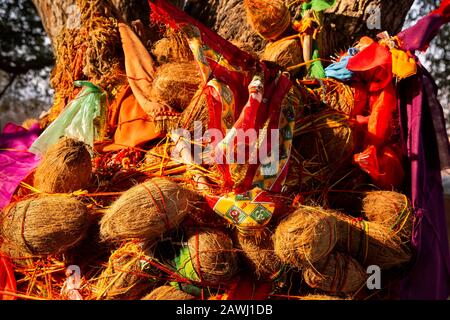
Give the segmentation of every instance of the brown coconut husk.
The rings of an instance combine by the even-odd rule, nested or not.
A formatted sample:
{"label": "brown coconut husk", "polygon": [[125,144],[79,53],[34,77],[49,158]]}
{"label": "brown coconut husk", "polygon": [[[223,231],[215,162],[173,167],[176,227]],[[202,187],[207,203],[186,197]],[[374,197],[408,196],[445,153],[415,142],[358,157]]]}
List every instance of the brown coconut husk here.
{"label": "brown coconut husk", "polygon": [[200,280],[213,285],[223,283],[230,280],[239,270],[238,263],[238,256],[236,251],[233,247],[233,243],[230,237],[220,230],[206,229],[198,230],[188,230],[188,246],[191,259],[194,268]]}
{"label": "brown coconut husk", "polygon": [[199,122],[202,126],[202,132],[204,132],[208,129],[210,118],[208,104],[208,98],[206,92],[201,87],[195,94],[191,101],[189,105],[182,113],[179,122],[178,127],[188,130],[190,132],[194,132],[194,125]]}
{"label": "brown coconut husk", "polygon": [[2,234],[6,244],[10,244],[20,252],[33,255],[41,255],[62,253],[79,243],[83,238],[89,225],[89,220],[87,208],[81,202],[74,198],[63,196],[47,196],[38,198],[24,200],[11,205],[4,209],[2,219]]}
{"label": "brown coconut husk", "polygon": [[282,265],[280,260],[274,251],[274,243],[272,237],[272,233],[268,230],[264,230],[261,234],[248,236],[242,235],[239,231],[237,234],[237,246],[243,253],[245,260],[258,279],[265,279],[269,280],[276,276],[280,271]]}
{"label": "brown coconut husk", "polygon": [[408,197],[400,193],[389,191],[373,191],[365,194],[365,195],[362,201],[362,205],[363,211],[368,221],[377,223],[389,230],[393,234],[397,234],[403,239],[408,241],[411,236],[413,215],[411,203],[408,198]]}
{"label": "brown coconut husk", "polygon": [[335,211],[327,211],[336,218],[337,223],[338,241],[335,247],[342,252],[347,252],[364,266],[373,265],[377,265],[383,269],[387,269],[403,265],[409,262],[412,255],[409,247],[403,244],[402,240],[398,235],[394,235],[385,227],[377,223],[356,219]]}
{"label": "brown coconut husk", "polygon": [[90,185],[92,166],[90,154],[86,146],[83,142],[70,138],[61,138],[56,144],[49,148],[43,159],[36,170],[34,177],[34,187],[44,193],[69,193],[86,188]]}
{"label": "brown coconut husk", "polygon": [[281,39],[281,40],[273,42],[268,43],[264,51],[261,56],[261,60],[273,62],[285,69],[289,67],[297,65],[303,63],[303,57],[302,48],[299,39]]}
{"label": "brown coconut husk", "polygon": [[349,117],[341,113],[329,109],[305,118],[296,123],[294,143],[294,147],[299,155],[299,160],[302,165],[302,183],[299,190],[306,195],[310,195],[318,204],[325,205],[327,203],[320,199],[327,190],[345,177],[353,170],[352,161],[352,157],[354,149],[354,139],[352,127],[350,124]]}
{"label": "brown coconut husk", "polygon": [[282,0],[244,0],[244,4],[246,11],[248,22],[257,33],[266,40],[274,40],[281,36],[289,27],[291,22],[291,16],[288,8]]}
{"label": "brown coconut husk", "polygon": [[315,91],[320,98],[328,107],[332,109],[343,113],[347,115],[351,115],[354,109],[354,95],[351,87],[343,82],[330,78],[326,78],[321,80],[321,87],[315,90]]}
{"label": "brown coconut husk", "polygon": [[166,285],[157,288],[143,298],[141,299],[144,300],[194,300],[197,299],[193,296],[172,286],[168,285]]}
{"label": "brown coconut husk", "polygon": [[331,294],[350,293],[355,292],[363,287],[367,278],[367,274],[360,264],[354,259],[348,255],[337,252],[333,252],[325,258],[315,263],[314,266],[308,266],[303,271],[303,276],[306,283],[312,288],[321,290]]}
{"label": "brown coconut husk", "polygon": [[150,291],[154,286],[158,277],[158,270],[148,263],[153,260],[152,256],[147,246],[142,243],[128,242],[111,254],[106,267],[101,273],[93,287],[93,293],[96,300],[131,300],[140,299],[145,293]]}
{"label": "brown coconut husk", "polygon": [[152,53],[155,57],[157,62],[161,64],[176,62],[184,62],[193,61],[194,57],[190,49],[189,44],[184,33],[180,31],[176,31],[170,28],[167,28],[164,37],[158,41],[154,44],[152,49]]}
{"label": "brown coconut husk", "polygon": [[327,256],[333,249],[337,241],[336,226],[336,219],[331,215],[327,214],[325,210],[319,207],[310,207],[302,206],[294,212],[287,216],[277,227],[275,233],[274,244],[275,252],[282,262],[296,268],[302,268],[306,266],[311,265]]}
{"label": "brown coconut husk", "polygon": [[161,66],[157,70],[155,78],[152,84],[151,96],[154,101],[162,104],[166,104],[178,110],[183,110],[187,108],[198,89],[202,81],[198,67],[194,62],[183,62],[181,63],[168,63]]}
{"label": "brown coconut husk", "polygon": [[102,218],[100,224],[100,233],[103,240],[114,241],[119,241],[131,238],[147,240],[155,239],[165,232],[177,227],[179,223],[183,220],[193,204],[198,198],[197,194],[168,179],[162,178],[154,178],[128,190],[120,196]]}

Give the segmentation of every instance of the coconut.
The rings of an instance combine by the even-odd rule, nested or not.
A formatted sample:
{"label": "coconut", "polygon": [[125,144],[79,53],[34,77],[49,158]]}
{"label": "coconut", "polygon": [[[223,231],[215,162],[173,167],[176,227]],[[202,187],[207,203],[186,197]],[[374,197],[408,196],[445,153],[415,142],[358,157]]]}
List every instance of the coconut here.
{"label": "coconut", "polygon": [[5,242],[16,248],[19,252],[35,255],[41,255],[61,253],[74,246],[80,242],[83,238],[89,225],[89,221],[87,208],[79,201],[75,198],[63,196],[44,196],[38,198],[28,199],[15,203],[4,209],[2,223],[2,232]]}
{"label": "coconut", "polygon": [[244,4],[246,11],[248,22],[257,33],[266,40],[275,40],[285,32],[289,28],[291,21],[291,16],[288,8],[282,0],[244,0]]}
{"label": "coconut", "polygon": [[36,170],[34,177],[34,187],[45,193],[70,193],[78,190],[87,188],[90,183],[92,167],[90,154],[86,146],[83,142],[70,138],[62,138],[56,144],[49,148],[43,159]]}
{"label": "coconut", "polygon": [[338,241],[336,245],[337,249],[343,252],[347,252],[365,266],[376,265],[382,268],[387,269],[405,264],[410,261],[412,255],[409,247],[403,243],[401,238],[397,235],[391,233],[389,229],[377,223],[353,218],[338,212],[333,212],[329,212],[336,217],[337,225]]}
{"label": "coconut", "polygon": [[276,229],[274,243],[275,252],[282,262],[296,268],[302,268],[305,266],[310,265],[326,257],[334,247],[337,241],[336,226],[336,222],[335,218],[320,207],[301,207],[280,222]]}
{"label": "coconut", "polygon": [[131,300],[140,298],[153,287],[158,277],[158,270],[149,263],[154,259],[145,244],[141,243],[128,242],[111,254],[107,265],[98,278],[94,286],[93,292],[97,300],[101,299],[110,300]]}
{"label": "coconut", "polygon": [[102,218],[100,222],[100,234],[103,240],[116,241],[132,238],[147,240],[151,240],[176,227],[185,217],[194,201],[198,200],[198,195],[192,191],[187,189],[172,181],[164,178],[154,178],[128,190],[121,195]]}
{"label": "coconut", "polygon": [[208,129],[210,118],[208,105],[208,101],[207,92],[200,88],[196,93],[192,99],[189,105],[182,113],[180,118],[178,127],[193,132],[197,123],[201,124],[202,133]]}
{"label": "coconut", "polygon": [[154,81],[153,81],[150,95],[154,101],[162,104],[166,104],[178,110],[183,110],[187,108],[199,87],[201,81],[201,77],[198,68],[194,62],[186,62],[182,63],[168,63],[163,65],[158,68]]}
{"label": "coconut", "polygon": [[268,43],[264,51],[261,56],[261,60],[273,62],[285,69],[289,67],[297,65],[303,63],[302,50],[299,39],[284,39],[277,41]]}
{"label": "coconut", "polygon": [[373,191],[365,194],[362,203],[364,213],[368,221],[377,223],[383,226],[392,232],[399,235],[405,240],[409,240],[412,232],[412,207],[408,197],[400,193],[389,191]]}
{"label": "coconut", "polygon": [[306,283],[312,288],[319,289],[328,293],[336,294],[345,293],[351,293],[360,289],[364,285],[368,275],[358,262],[348,255],[337,252],[333,252],[328,256],[314,264],[314,266],[308,266],[303,271],[303,276]]}
{"label": "coconut", "polygon": [[167,285],[156,288],[142,299],[143,300],[195,300],[195,297],[185,292],[175,288],[175,287]]}
{"label": "coconut", "polygon": [[173,30],[168,28],[165,33],[165,37],[156,42],[153,46],[152,50],[152,54],[156,57],[156,61],[160,64],[175,62],[184,62],[193,61],[194,59],[192,52],[190,49],[189,44],[185,36],[182,32]]}
{"label": "coconut", "polygon": [[192,230],[188,230],[188,248],[193,266],[200,280],[213,285],[223,283],[230,280],[238,271],[238,256],[236,250],[234,250],[232,241],[230,237],[222,231],[211,229],[202,229],[197,231]]}
{"label": "coconut", "polygon": [[271,279],[279,272],[282,266],[280,260],[274,251],[274,245],[271,232],[265,229],[261,234],[257,235],[246,236],[238,232],[237,239],[238,248],[242,250],[246,261],[259,280],[259,278],[266,279]]}

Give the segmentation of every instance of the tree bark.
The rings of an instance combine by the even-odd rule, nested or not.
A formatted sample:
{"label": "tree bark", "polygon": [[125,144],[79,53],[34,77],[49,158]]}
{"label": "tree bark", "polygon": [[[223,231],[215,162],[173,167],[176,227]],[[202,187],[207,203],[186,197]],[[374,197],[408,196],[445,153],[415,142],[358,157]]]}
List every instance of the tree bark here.
{"label": "tree bark", "polygon": [[[324,14],[324,29],[320,38],[321,56],[327,57],[337,51],[346,49],[357,41],[361,36],[368,35],[374,37],[378,33],[385,30],[394,35],[400,31],[408,11],[414,0],[361,0],[357,1],[351,0],[337,0],[335,5]],[[172,2],[211,28],[226,39],[238,44],[245,49],[247,48],[257,52],[264,48],[265,43],[251,28],[247,22],[242,0],[173,0]],[[42,19],[44,27],[53,43],[59,31],[65,24],[71,12],[70,6],[75,4],[76,0],[33,0]],[[147,0],[110,0],[125,21],[129,22],[139,19],[148,26],[149,8]],[[369,29],[367,21],[371,15],[371,8],[379,8],[381,15],[381,29]],[[294,15],[299,12],[300,5],[296,5],[291,8]],[[293,0],[286,0],[287,4]]]}

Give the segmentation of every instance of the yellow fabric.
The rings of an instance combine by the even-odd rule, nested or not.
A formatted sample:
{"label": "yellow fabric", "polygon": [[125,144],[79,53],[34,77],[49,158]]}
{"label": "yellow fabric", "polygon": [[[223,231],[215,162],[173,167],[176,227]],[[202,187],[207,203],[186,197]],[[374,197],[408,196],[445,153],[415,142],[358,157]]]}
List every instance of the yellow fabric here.
{"label": "yellow fabric", "polygon": [[417,72],[417,65],[415,60],[410,53],[394,48],[390,50],[392,55],[392,71],[395,76],[401,80],[416,74]]}

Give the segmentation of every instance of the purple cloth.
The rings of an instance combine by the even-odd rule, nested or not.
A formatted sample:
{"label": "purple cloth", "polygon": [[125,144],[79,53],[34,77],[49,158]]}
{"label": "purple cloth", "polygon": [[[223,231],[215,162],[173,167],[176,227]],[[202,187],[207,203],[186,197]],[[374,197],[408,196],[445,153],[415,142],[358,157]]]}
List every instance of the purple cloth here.
{"label": "purple cloth", "polygon": [[414,52],[415,50],[424,51],[428,48],[429,44],[434,37],[438,34],[440,29],[445,23],[444,17],[438,14],[429,14],[421,19],[413,26],[401,32],[396,36],[401,40],[403,50]]}
{"label": "purple cloth", "polygon": [[[450,294],[450,253],[448,243],[441,170],[450,167],[450,149],[449,142],[445,128],[445,120],[442,108],[437,99],[437,88],[430,74],[419,65],[417,75],[400,82],[398,87],[399,93],[399,112],[401,119],[405,155],[409,161],[409,176],[408,191],[412,201],[415,212],[413,227],[412,242],[415,252],[414,264],[409,274],[401,283],[399,294],[401,299],[447,299]],[[437,34],[444,21],[440,15],[430,14],[422,19],[414,26],[404,31],[399,34],[403,49],[413,52],[417,50],[424,50]]]}
{"label": "purple cloth", "polygon": [[11,123],[8,123],[0,135],[0,210],[10,203],[13,194],[20,183],[38,164],[40,159],[39,157],[27,151],[28,149],[37,138],[39,136],[40,130],[38,125],[34,126],[29,130]]}

